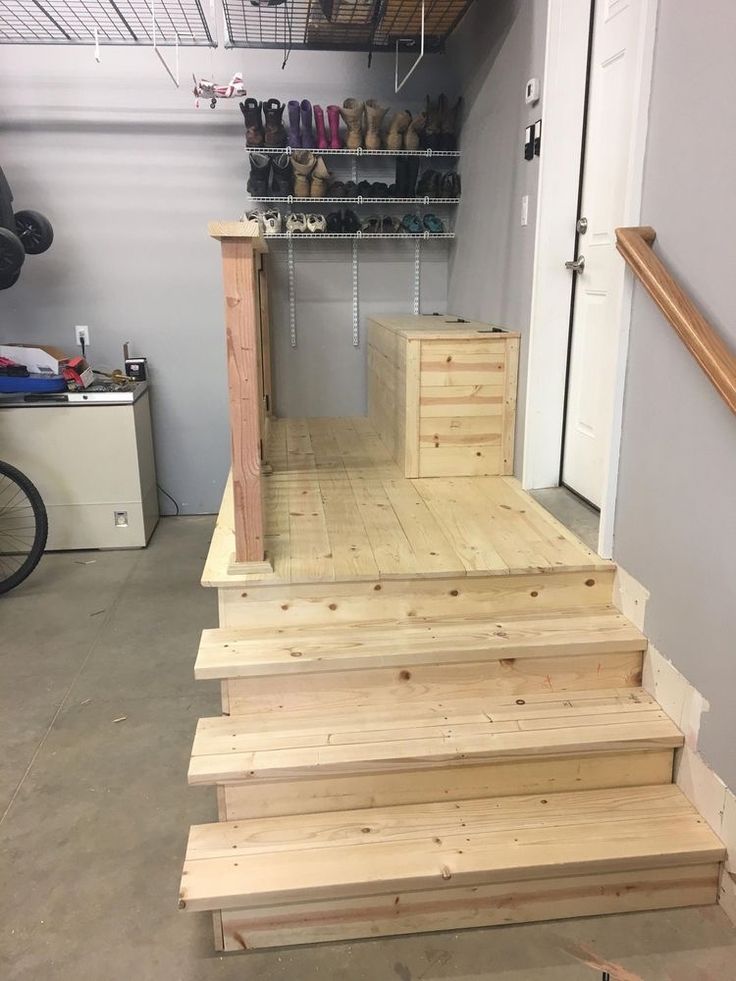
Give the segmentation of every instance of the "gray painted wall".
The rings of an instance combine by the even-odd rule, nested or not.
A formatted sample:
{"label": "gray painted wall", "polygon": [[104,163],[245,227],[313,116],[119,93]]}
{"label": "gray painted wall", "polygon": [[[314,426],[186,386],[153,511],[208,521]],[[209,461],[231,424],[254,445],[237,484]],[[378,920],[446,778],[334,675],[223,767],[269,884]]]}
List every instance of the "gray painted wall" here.
{"label": "gray painted wall", "polygon": [[[703,717],[700,747],[708,762],[731,787],[736,787],[734,732],[736,702],[736,420],[648,296],[637,287],[632,318],[615,533],[614,558],[652,592],[644,628],[653,642],[710,702],[711,712]],[[641,221],[657,229],[656,250],[729,343],[736,350],[736,295],[733,288],[734,254],[731,237],[736,218],[736,186],[732,170],[736,136],[726,122],[733,118],[733,39],[736,35],[736,10],[718,0],[704,0],[696,5],[660,2]]]}
{"label": "gray painted wall", "polygon": [[[46,255],[30,259],[17,286],[0,293],[0,340],[48,341],[73,350],[75,324],[90,325],[90,358],[97,367],[122,365],[121,345],[126,339],[151,360],[154,429],[159,480],[188,513],[216,511],[229,459],[221,286],[218,247],[205,233],[208,218],[238,218],[246,205],[242,118],[235,101],[196,111],[188,80],[193,72],[226,80],[242,68],[249,93],[259,98],[308,97],[325,105],[355,94],[393,104],[393,58],[377,54],[369,71],[363,54],[294,52],[282,73],[280,51],[181,51],[182,88],[177,92],[150,50],[103,48],[101,64],[95,64],[92,48],[3,47],[0,59],[0,154],[19,206],[47,212],[55,227],[56,243]],[[276,246],[272,294],[277,410],[291,415],[356,414],[365,410],[364,350],[352,348],[350,247],[331,243],[297,251],[298,350],[289,348],[283,248]],[[373,310],[411,311],[413,246],[395,244],[362,247],[361,292],[363,318]],[[445,310],[447,247],[435,242],[426,249],[422,292],[424,311]],[[428,57],[401,94],[401,103],[414,108],[426,93],[448,87],[448,58]]]}
{"label": "gray painted wall", "polygon": [[[454,313],[522,331],[515,468],[520,474],[526,385],[527,335],[529,327],[539,157],[529,162],[522,159],[525,127],[542,117],[542,100],[534,107],[525,106],[524,91],[527,79],[543,76],[547,10],[546,0],[500,0],[492,5],[476,3],[449,44],[448,54],[460,73],[460,88],[466,100],[461,146],[463,150],[463,199],[458,216],[456,239],[450,265],[448,308]],[[529,195],[528,226],[520,226],[521,196]]]}

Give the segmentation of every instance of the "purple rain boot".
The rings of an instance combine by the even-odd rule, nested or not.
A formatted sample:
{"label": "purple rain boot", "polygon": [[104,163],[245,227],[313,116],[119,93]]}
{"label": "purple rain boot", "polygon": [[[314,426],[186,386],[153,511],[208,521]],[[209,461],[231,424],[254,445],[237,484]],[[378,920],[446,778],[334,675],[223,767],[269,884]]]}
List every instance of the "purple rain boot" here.
{"label": "purple rain boot", "polygon": [[289,146],[292,148],[302,148],[302,143],[300,125],[300,102],[291,99],[288,103],[289,131]]}
{"label": "purple rain boot", "polygon": [[340,130],[340,107],[335,105],[329,105],[327,109],[329,124],[330,137],[329,146],[330,149],[341,149],[341,144],[339,132]]}
{"label": "purple rain boot", "polygon": [[316,144],[318,149],[325,150],[329,148],[329,145],[325,125],[324,112],[322,106],[316,105],[313,108],[316,136]]}
{"label": "purple rain boot", "polygon": [[315,143],[314,133],[312,127],[312,103],[305,99],[300,103],[301,117],[301,145],[306,148],[315,148]]}

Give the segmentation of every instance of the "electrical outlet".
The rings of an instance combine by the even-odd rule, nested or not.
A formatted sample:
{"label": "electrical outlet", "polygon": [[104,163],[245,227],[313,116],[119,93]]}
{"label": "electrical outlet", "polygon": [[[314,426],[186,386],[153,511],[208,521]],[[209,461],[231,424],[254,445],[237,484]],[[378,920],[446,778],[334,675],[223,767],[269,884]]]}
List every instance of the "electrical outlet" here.
{"label": "electrical outlet", "polygon": [[89,345],[90,341],[89,334],[89,326],[75,326],[75,336],[77,345],[81,347],[83,343],[85,347]]}

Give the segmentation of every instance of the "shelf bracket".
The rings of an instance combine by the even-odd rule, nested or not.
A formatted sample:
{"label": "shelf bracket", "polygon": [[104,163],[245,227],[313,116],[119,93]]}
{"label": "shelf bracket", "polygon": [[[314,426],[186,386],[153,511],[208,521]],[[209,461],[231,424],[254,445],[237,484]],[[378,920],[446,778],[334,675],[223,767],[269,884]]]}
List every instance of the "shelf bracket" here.
{"label": "shelf bracket", "polygon": [[359,333],[359,275],[358,240],[356,237],[352,243],[352,338],[353,346],[357,348],[360,342]]}
{"label": "shelf bracket", "polygon": [[288,237],[287,254],[288,276],[289,310],[290,346],[295,349],[297,345],[296,303],[295,296],[295,279],[294,248],[292,236]]}
{"label": "shelf bracket", "polygon": [[414,72],[424,57],[425,49],[425,0],[421,0],[421,40],[420,51],[418,56],[400,83],[399,80],[399,47],[402,39],[396,39],[395,54],[395,93],[399,92]]}
{"label": "shelf bracket", "polygon": [[414,286],[413,313],[416,317],[420,312],[421,275],[421,263],[422,239],[416,239],[415,244],[414,273]]}
{"label": "shelf bracket", "polygon": [[175,70],[173,71],[165,59],[157,45],[157,29],[155,0],[151,0],[152,30],[152,46],[155,54],[163,66],[176,88],[180,88],[179,71],[179,37],[177,32],[175,40]]}

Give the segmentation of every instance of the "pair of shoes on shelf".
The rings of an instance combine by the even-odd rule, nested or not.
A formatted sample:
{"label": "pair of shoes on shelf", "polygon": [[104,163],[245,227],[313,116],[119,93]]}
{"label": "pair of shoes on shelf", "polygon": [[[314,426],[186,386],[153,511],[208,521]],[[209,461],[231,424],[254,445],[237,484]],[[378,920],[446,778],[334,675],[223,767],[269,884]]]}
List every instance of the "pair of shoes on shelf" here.
{"label": "pair of shoes on shelf", "polygon": [[376,150],[385,149],[398,151],[420,149],[422,133],[426,123],[426,114],[422,113],[415,117],[407,110],[397,110],[390,118],[384,133],[383,128],[389,108],[380,106],[375,99],[369,99],[364,102],[348,97],[339,111],[347,128],[346,139],[346,147],[350,149],[361,149]]}
{"label": "pair of shoes on shelf", "polygon": [[286,216],[286,232],[297,233],[319,234],[326,232],[326,221],[325,216],[316,214],[293,213]]}
{"label": "pair of shoes on shelf", "polygon": [[332,177],[322,157],[314,155],[310,149],[299,149],[292,154],[292,166],[294,173],[294,195],[301,198],[308,197],[318,198],[326,196],[328,187]]}
{"label": "pair of shoes on shelf", "polygon": [[282,232],[283,223],[281,213],[274,209],[271,209],[264,212],[255,210],[247,212],[243,217],[249,221],[254,220],[258,222],[262,234],[266,236],[278,234]]}
{"label": "pair of shoes on shelf", "polygon": [[441,173],[432,169],[428,169],[422,173],[416,186],[416,194],[420,197],[456,199],[461,196],[461,183],[459,174],[453,171]]}
{"label": "pair of shoes on shelf", "polygon": [[272,196],[285,197],[293,194],[294,174],[291,161],[286,153],[280,154],[273,157],[256,151],[250,153],[249,158],[251,170],[247,183],[247,191],[252,197],[257,198]]}
{"label": "pair of shoes on shelf", "polygon": [[288,116],[289,120],[288,143],[293,149],[300,148],[327,150],[341,148],[339,128],[340,120],[340,107],[332,105],[327,107],[327,124],[325,120],[325,111],[320,105],[312,105],[308,99],[290,100],[288,104]]}
{"label": "pair of shoes on shelf", "polygon": [[287,146],[287,136],[283,121],[284,104],[277,99],[273,98],[262,103],[253,98],[248,98],[239,104],[244,118],[244,124],[246,132],[246,146],[256,148],[260,147],[277,148]]}
{"label": "pair of shoes on shelf", "polygon": [[463,99],[459,97],[452,107],[443,92],[435,103],[427,95],[425,112],[426,118],[426,124],[423,142],[424,148],[436,151],[457,151],[458,144],[459,122]]}
{"label": "pair of shoes on shelf", "polygon": [[361,230],[363,234],[395,234],[401,231],[400,221],[396,217],[387,215],[383,216],[377,215],[370,215],[364,219],[361,225]]}
{"label": "pair of shoes on shelf", "polygon": [[361,229],[361,223],[357,214],[353,211],[348,209],[338,211],[334,211],[327,215],[326,222],[326,229],[328,233],[349,233],[353,234],[357,232]]}
{"label": "pair of shoes on shelf", "polygon": [[434,213],[429,213],[423,216],[416,214],[405,214],[401,222],[401,230],[406,233],[413,234],[423,234],[425,231],[431,234],[445,234],[445,229],[444,224]]}

